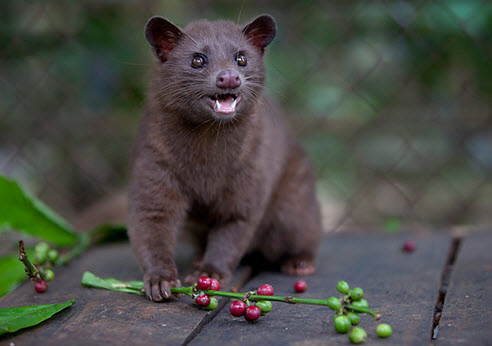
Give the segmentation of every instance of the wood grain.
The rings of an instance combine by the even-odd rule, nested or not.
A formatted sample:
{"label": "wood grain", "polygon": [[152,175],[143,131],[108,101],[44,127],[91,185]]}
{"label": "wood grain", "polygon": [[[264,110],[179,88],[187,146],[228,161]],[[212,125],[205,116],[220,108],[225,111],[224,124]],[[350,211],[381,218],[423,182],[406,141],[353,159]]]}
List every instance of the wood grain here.
{"label": "wood grain", "polygon": [[452,274],[445,301],[442,317],[440,322],[437,341],[437,345],[492,345],[492,232],[482,232],[469,235],[463,239]]}
{"label": "wood grain", "polygon": [[[383,314],[382,322],[388,322],[393,328],[393,335],[388,339],[378,339],[375,331],[377,323],[368,316],[363,316],[361,325],[368,333],[367,345],[424,345],[430,342],[434,307],[442,270],[446,259],[450,239],[448,235],[440,233],[412,236],[417,242],[417,250],[411,254],[401,253],[401,247],[408,235],[396,235],[380,233],[364,234],[338,234],[324,238],[317,274],[306,278],[308,289],[304,294],[294,294],[293,287],[296,278],[272,272],[264,272],[246,284],[243,290],[253,289],[266,282],[274,286],[276,295],[291,295],[309,298],[327,298],[331,296],[337,296],[336,283],[341,280],[346,280],[352,287],[361,286],[372,309],[380,309]],[[241,318],[233,318],[225,308],[191,343],[193,345],[215,344],[222,345],[301,345],[349,344],[347,336],[335,333],[332,320],[333,312],[325,307],[274,303],[273,311],[253,324]]]}
{"label": "wood grain", "polygon": [[[256,344],[321,345],[333,343],[349,344],[347,336],[335,333],[332,320],[333,312],[325,307],[274,303],[273,311],[255,323],[248,323],[229,314],[227,300],[222,301],[223,309],[208,313],[198,309],[187,296],[164,304],[153,303],[139,296],[79,286],[82,274],[87,269],[102,277],[115,277],[121,280],[134,280],[142,277],[128,243],[116,243],[91,250],[65,267],[57,270],[55,279],[44,294],[36,294],[29,282],[0,300],[0,307],[63,302],[75,297],[76,304],[38,326],[0,338],[0,345],[13,343],[18,345],[40,343],[44,345],[147,344],[162,344],[166,345],[187,344],[245,345]],[[324,298],[337,295],[336,284],[339,280],[346,280],[352,287],[361,286],[371,307],[383,311],[383,321],[392,324],[393,336],[386,340],[378,339],[375,332],[376,323],[369,316],[363,316],[361,324],[369,334],[367,345],[385,344],[420,345],[429,343],[435,301],[451,237],[444,233],[414,235],[377,233],[372,233],[334,234],[323,239],[317,275],[305,278],[309,286],[305,294],[295,294],[292,287],[296,279],[276,272],[263,272],[243,286],[242,290],[254,289],[263,283],[270,283],[276,288],[276,295],[292,295],[314,298]],[[408,237],[417,240],[417,250],[410,254],[401,253],[401,246]],[[183,273],[191,260],[186,256],[177,263]]]}
{"label": "wood grain", "polygon": [[0,300],[0,308],[15,306],[64,302],[72,298],[76,301],[73,306],[65,310],[39,325],[0,338],[2,344],[32,345],[36,343],[44,345],[83,345],[108,344],[150,344],[173,345],[182,343],[201,322],[207,313],[196,308],[190,299],[173,300],[164,304],[153,303],[141,296],[91,288],[81,287],[80,282],[84,271],[88,270],[101,277],[116,277],[121,280],[139,280],[142,276],[128,243],[118,243],[92,249],[65,267],[55,271],[56,277],[54,281],[50,282],[48,290],[42,294],[35,293],[31,283],[27,282],[14,292]]}

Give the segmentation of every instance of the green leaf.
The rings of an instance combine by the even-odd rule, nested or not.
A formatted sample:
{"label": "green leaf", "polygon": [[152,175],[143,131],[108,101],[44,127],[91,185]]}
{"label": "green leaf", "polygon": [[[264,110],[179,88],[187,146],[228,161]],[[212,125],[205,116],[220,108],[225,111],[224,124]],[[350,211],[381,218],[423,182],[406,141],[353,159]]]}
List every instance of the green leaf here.
{"label": "green leaf", "polygon": [[86,271],[83,275],[81,284],[85,286],[98,288],[102,288],[115,291],[128,293],[132,293],[140,295],[144,294],[140,291],[143,287],[143,281],[130,281],[124,282],[113,278],[109,278],[103,279],[96,276],[90,272]]}
{"label": "green leaf", "polygon": [[25,272],[23,263],[19,259],[19,254],[15,254],[0,258],[0,297],[4,296],[12,291],[23,281],[27,279],[27,276]]}
{"label": "green leaf", "polygon": [[49,318],[60,311],[73,304],[75,300],[73,299],[67,302],[56,304],[24,306],[0,309],[0,335],[7,333],[12,333],[24,328],[36,325]]}
{"label": "green leaf", "polygon": [[68,246],[72,245],[77,241],[77,237],[69,223],[63,219],[39,200],[29,195],[21,189],[17,183],[0,176],[0,232],[3,230],[16,230],[45,240],[59,246]]}

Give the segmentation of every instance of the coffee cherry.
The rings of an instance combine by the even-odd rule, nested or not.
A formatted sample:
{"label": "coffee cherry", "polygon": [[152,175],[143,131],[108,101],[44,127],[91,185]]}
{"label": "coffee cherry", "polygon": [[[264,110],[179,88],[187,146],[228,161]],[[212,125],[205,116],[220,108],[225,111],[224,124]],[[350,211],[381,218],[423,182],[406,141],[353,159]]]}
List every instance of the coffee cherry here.
{"label": "coffee cherry", "polygon": [[261,315],[263,316],[265,315],[272,310],[272,303],[269,301],[258,301],[257,303],[256,301],[256,306],[258,306],[259,307],[261,311]]}
{"label": "coffee cherry", "polygon": [[360,317],[357,313],[353,312],[349,312],[347,315],[347,316],[351,322],[352,325],[358,325],[360,322]]}
{"label": "coffee cherry", "polygon": [[254,321],[258,319],[261,315],[261,310],[258,306],[254,305],[247,306],[244,314],[244,316],[247,321]]}
{"label": "coffee cherry", "polygon": [[352,305],[356,307],[365,308],[369,308],[369,305],[367,301],[368,300],[362,299],[361,300],[352,302],[351,306]]}
{"label": "coffee cherry", "polygon": [[202,290],[204,291],[209,289],[211,284],[211,280],[210,278],[206,276],[201,276],[197,281],[197,285],[198,289]]}
{"label": "coffee cherry", "polygon": [[208,295],[202,294],[203,295],[199,295],[195,300],[198,305],[204,307],[209,305],[211,300],[210,301],[210,297]]}
{"label": "coffee cherry", "polygon": [[343,315],[343,313],[339,312],[335,312],[337,313],[334,313],[333,317],[333,321],[335,321],[336,318]]}
{"label": "coffee cherry", "polygon": [[50,249],[47,255],[48,260],[52,263],[55,263],[59,256],[59,254],[57,250],[53,249]]}
{"label": "coffee cherry", "polygon": [[330,297],[328,300],[328,304],[329,308],[336,311],[340,310],[341,306],[341,303],[339,298],[334,297]]}
{"label": "coffee cherry", "polygon": [[39,242],[35,247],[35,252],[40,254],[44,254],[45,256],[49,253],[48,252],[50,249],[49,245],[45,242]]}
{"label": "coffee cherry", "polygon": [[336,317],[334,321],[335,328],[338,333],[342,333],[343,334],[348,332],[352,326],[350,319],[346,316],[345,315],[341,315],[341,316]]}
{"label": "coffee cherry", "polygon": [[45,292],[47,288],[48,285],[47,285],[46,281],[42,280],[38,280],[37,282],[36,280],[34,287],[36,291],[36,292],[41,293]]}
{"label": "coffee cherry", "polygon": [[367,334],[365,330],[359,327],[353,327],[350,331],[348,335],[349,341],[355,344],[362,343],[367,339]]}
{"label": "coffee cherry", "polygon": [[383,324],[379,324],[376,329],[377,335],[382,338],[385,338],[391,336],[392,332],[392,329],[390,325],[389,324],[381,323]]}
{"label": "coffee cherry", "polygon": [[237,300],[235,301],[233,301],[229,306],[229,310],[232,315],[236,317],[239,317],[244,315],[246,309],[246,305],[243,301]]}
{"label": "coffee cherry", "polygon": [[259,287],[258,286],[257,293],[258,295],[273,296],[274,294],[274,290],[272,286],[268,284],[264,284]]}
{"label": "coffee cherry", "polygon": [[362,289],[358,287],[353,289],[352,288],[350,295],[353,301],[358,301],[362,299],[364,295],[364,293]]}
{"label": "coffee cherry", "polygon": [[416,241],[412,240],[406,240],[402,247],[402,251],[407,252],[412,252],[416,250]]}
{"label": "coffee cherry", "polygon": [[344,281],[339,281],[337,284],[337,289],[340,293],[344,294],[348,294],[350,289],[348,283]]}
{"label": "coffee cherry", "polygon": [[214,297],[210,297],[210,303],[206,306],[202,308],[205,310],[210,311],[216,309],[218,305],[218,300]]}
{"label": "coffee cherry", "polygon": [[47,255],[43,253],[40,253],[36,252],[34,256],[34,262],[40,265],[42,265],[46,262],[47,258]]}
{"label": "coffee cherry", "polygon": [[49,281],[53,280],[54,276],[54,272],[50,269],[46,269],[44,272],[44,276],[43,274],[45,280],[48,281]]}
{"label": "coffee cherry", "polygon": [[210,285],[209,290],[219,291],[220,289],[220,284],[216,279],[212,278],[210,278]]}
{"label": "coffee cherry", "polygon": [[307,287],[307,283],[305,281],[301,280],[295,282],[294,287],[295,292],[301,293],[306,291]]}

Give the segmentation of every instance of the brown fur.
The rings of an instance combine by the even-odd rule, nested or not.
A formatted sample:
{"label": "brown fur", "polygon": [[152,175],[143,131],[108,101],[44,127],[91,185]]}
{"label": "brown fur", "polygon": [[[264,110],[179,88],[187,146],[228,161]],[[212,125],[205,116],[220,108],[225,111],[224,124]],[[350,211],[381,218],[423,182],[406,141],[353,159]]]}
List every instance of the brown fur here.
{"label": "brown fur", "polygon": [[[283,263],[282,270],[289,274],[311,274],[314,270],[314,260],[321,232],[319,207],[315,195],[315,181],[309,160],[289,132],[277,110],[262,94],[265,77],[263,51],[275,34],[275,24],[269,16],[261,16],[243,29],[231,22],[193,22],[182,31],[162,18],[152,19],[148,22],[146,35],[160,60],[156,68],[136,141],[129,200],[129,216],[128,223],[130,239],[144,274],[145,290],[150,299],[157,301],[170,297],[170,287],[180,284],[174,260],[177,235],[189,217],[208,225],[207,245],[198,271],[226,281],[244,254],[253,249],[260,250],[268,261]],[[223,69],[236,69],[240,73],[242,84],[236,91],[242,96],[233,117],[222,118],[213,112],[203,99],[218,92],[214,77]],[[202,53],[208,57],[208,64],[199,70],[189,66],[195,53]],[[240,50],[247,58],[247,66],[238,66],[233,55]]]}

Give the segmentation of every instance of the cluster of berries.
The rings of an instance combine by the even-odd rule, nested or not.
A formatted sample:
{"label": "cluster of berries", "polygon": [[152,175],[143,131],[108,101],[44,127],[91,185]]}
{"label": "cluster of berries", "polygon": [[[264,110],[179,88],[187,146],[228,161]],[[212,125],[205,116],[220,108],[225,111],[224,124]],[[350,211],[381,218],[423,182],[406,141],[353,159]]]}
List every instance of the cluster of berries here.
{"label": "cluster of berries", "polygon": [[197,292],[195,293],[194,298],[195,302],[201,307],[205,310],[210,311],[215,309],[218,305],[218,301],[215,297],[211,297],[205,294],[204,291],[211,290],[216,291],[220,291],[220,283],[216,279],[205,276],[202,276],[197,280],[196,287]]}
{"label": "cluster of berries", "polygon": [[36,292],[40,293],[45,292],[48,286],[46,281],[51,281],[54,277],[54,273],[51,268],[55,263],[58,259],[59,255],[58,251],[55,249],[51,249],[49,245],[44,242],[39,242],[35,247],[34,260],[41,274],[41,279],[36,279],[34,287]]}
{"label": "cluster of berries", "polygon": [[262,284],[256,291],[250,292],[252,294],[248,294],[241,300],[236,300],[232,302],[229,306],[229,310],[231,314],[235,317],[239,317],[243,316],[248,321],[252,322],[257,320],[261,316],[265,315],[272,310],[272,303],[267,300],[262,300],[254,302],[247,299],[253,294],[264,296],[274,296],[274,290],[272,286],[268,284]]}
{"label": "cluster of berries", "polygon": [[[337,285],[337,291],[343,294],[340,298],[332,297],[328,298],[328,305],[332,310],[336,311],[333,317],[335,329],[339,333],[348,333],[348,337],[351,342],[356,344],[364,342],[367,338],[367,333],[362,327],[356,327],[360,322],[360,317],[358,313],[354,311],[351,307],[368,309],[369,305],[366,299],[363,299],[364,295],[364,291],[359,287],[351,289],[346,281],[340,281]],[[392,333],[391,327],[387,324],[378,324],[376,329],[377,335],[382,338],[389,337]]]}

